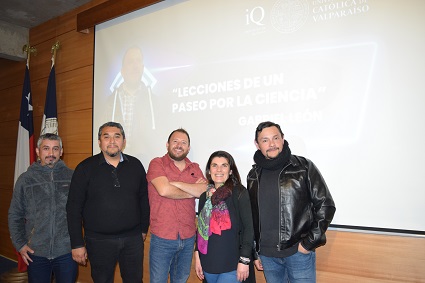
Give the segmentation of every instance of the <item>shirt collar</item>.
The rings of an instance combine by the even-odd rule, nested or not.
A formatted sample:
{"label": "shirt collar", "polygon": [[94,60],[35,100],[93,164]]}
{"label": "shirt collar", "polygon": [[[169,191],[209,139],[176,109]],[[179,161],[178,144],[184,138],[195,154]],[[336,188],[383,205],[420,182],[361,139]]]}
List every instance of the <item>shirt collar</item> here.
{"label": "shirt collar", "polygon": [[[100,157],[99,162],[99,164],[106,163],[110,165],[105,158],[102,152],[98,154],[101,156]],[[128,159],[121,151],[120,154],[120,162],[128,161]]]}

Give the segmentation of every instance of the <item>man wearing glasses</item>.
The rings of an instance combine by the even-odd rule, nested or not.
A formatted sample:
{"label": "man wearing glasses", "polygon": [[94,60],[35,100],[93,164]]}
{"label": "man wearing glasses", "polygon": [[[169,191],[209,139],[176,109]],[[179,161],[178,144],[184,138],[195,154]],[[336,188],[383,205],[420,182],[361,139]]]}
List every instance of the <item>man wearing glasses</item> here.
{"label": "man wearing glasses", "polygon": [[[100,126],[98,134],[98,142],[101,152],[82,161],[76,168],[72,180],[67,205],[68,228],[70,234],[73,259],[80,264],[85,265],[88,256],[91,267],[91,276],[95,282],[113,282],[116,263],[119,263],[121,275],[123,282],[142,282],[143,272],[143,254],[144,242],[149,226],[149,207],[146,176],[145,168],[137,158],[122,153],[126,143],[125,134],[121,124],[114,122],[109,122]],[[84,239],[81,233],[84,225]]]}

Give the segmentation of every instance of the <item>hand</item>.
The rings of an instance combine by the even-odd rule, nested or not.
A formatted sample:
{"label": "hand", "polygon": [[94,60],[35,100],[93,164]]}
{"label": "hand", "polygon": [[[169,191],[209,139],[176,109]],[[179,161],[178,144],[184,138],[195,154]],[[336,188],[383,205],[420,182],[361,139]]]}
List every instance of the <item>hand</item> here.
{"label": "hand", "polygon": [[195,251],[195,271],[197,275],[200,280],[204,280],[204,276],[201,264],[200,262],[199,253],[198,251]]}
{"label": "hand", "polygon": [[305,254],[309,254],[310,252],[310,251],[305,249],[301,244],[302,243],[299,243],[298,248],[298,252]]}
{"label": "hand", "polygon": [[144,242],[146,240],[147,234],[146,233],[142,233],[142,238]]}
{"label": "hand", "polygon": [[243,263],[238,263],[237,270],[237,279],[240,283],[241,282],[247,279],[249,275],[249,265],[241,264]]}
{"label": "hand", "polygon": [[26,265],[29,265],[29,262],[32,262],[32,260],[29,256],[28,253],[29,253],[33,254],[34,252],[28,245],[24,245],[19,252],[22,258]]}
{"label": "hand", "polygon": [[257,270],[262,271],[263,271],[263,267],[260,259],[256,259],[258,260],[254,260],[254,264],[257,269]]}
{"label": "hand", "polygon": [[77,263],[82,265],[86,265],[87,261],[87,252],[85,247],[81,247],[81,248],[72,249],[72,256],[73,260],[77,262]]}
{"label": "hand", "polygon": [[207,182],[204,178],[200,178],[194,183],[201,184],[206,184]]}

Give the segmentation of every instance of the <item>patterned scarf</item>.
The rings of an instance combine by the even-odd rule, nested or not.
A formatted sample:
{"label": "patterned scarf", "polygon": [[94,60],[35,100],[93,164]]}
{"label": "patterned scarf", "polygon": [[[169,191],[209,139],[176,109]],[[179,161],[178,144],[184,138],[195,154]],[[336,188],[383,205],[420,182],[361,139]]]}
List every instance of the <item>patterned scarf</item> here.
{"label": "patterned scarf", "polygon": [[199,214],[198,219],[198,230],[197,241],[198,251],[203,254],[207,254],[208,246],[208,240],[210,235],[214,234],[221,235],[221,231],[231,229],[231,223],[230,216],[225,200],[231,195],[231,191],[229,189],[222,186],[216,190],[212,184],[207,186],[206,197],[206,201],[204,206]]}

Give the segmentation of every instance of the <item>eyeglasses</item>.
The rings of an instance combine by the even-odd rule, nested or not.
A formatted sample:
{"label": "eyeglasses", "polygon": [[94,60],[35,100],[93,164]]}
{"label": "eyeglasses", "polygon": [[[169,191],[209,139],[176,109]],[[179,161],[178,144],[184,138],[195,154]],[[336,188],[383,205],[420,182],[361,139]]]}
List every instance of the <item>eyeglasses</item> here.
{"label": "eyeglasses", "polygon": [[113,183],[114,187],[118,188],[120,187],[120,183],[117,175],[117,171],[115,167],[112,171]]}

